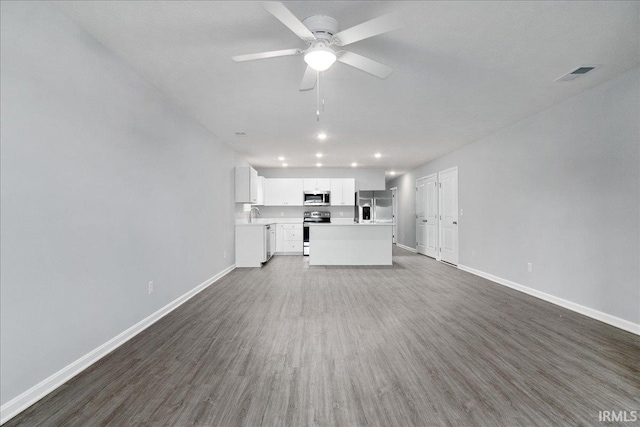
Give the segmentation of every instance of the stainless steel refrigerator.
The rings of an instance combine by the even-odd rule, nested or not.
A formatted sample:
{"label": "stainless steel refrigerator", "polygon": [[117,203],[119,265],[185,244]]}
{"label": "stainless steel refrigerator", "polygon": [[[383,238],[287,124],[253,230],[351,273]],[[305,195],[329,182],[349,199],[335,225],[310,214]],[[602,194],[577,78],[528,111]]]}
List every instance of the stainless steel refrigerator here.
{"label": "stainless steel refrigerator", "polygon": [[392,194],[390,190],[384,191],[357,191],[355,194],[355,200],[354,221],[360,223],[389,223],[393,222]]}

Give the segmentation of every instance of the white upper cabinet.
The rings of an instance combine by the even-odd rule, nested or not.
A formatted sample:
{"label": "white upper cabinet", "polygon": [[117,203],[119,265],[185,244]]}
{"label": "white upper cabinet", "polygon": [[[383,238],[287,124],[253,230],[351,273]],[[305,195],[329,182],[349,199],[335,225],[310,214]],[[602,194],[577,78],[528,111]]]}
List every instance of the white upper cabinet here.
{"label": "white upper cabinet", "polygon": [[331,196],[331,206],[353,206],[355,202],[355,179],[330,179]]}
{"label": "white upper cabinet", "polygon": [[264,205],[265,203],[265,187],[266,183],[265,182],[265,178],[261,176],[257,176],[257,201],[253,204],[258,205]]}
{"label": "white upper cabinet", "polygon": [[328,178],[318,179],[272,178],[266,178],[264,181],[264,205],[269,206],[303,206],[304,197],[303,195],[305,191],[331,191],[330,198],[332,206],[354,206],[355,179],[351,178],[341,179],[332,179]]}
{"label": "white upper cabinet", "polygon": [[271,179],[264,179],[266,184],[265,205],[270,206],[303,206],[303,179],[279,178],[273,178]]}
{"label": "white upper cabinet", "polygon": [[351,206],[355,205],[355,179],[351,178],[349,179],[343,179],[343,200],[345,205]]}
{"label": "white upper cabinet", "polygon": [[309,192],[318,191],[331,191],[331,179],[327,178],[322,178],[318,179],[304,179],[304,192],[311,191]]}
{"label": "white upper cabinet", "polygon": [[258,178],[257,171],[251,167],[235,167],[235,203],[247,203],[256,204],[258,195]]}
{"label": "white upper cabinet", "polygon": [[330,200],[332,206],[343,205],[343,179],[331,179],[331,189]]}

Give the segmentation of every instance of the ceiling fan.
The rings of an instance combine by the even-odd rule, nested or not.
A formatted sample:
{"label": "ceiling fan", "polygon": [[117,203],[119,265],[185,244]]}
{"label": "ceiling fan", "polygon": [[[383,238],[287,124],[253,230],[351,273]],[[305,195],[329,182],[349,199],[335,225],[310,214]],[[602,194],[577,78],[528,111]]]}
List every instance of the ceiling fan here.
{"label": "ceiling fan", "polygon": [[263,2],[266,10],[279,20],[308,45],[306,49],[297,48],[234,56],[233,60],[238,62],[284,56],[304,55],[304,61],[308,64],[300,86],[301,91],[312,90],[316,86],[317,73],[328,69],[337,61],[366,72],[382,79],[386,78],[393,72],[393,68],[350,51],[337,50],[333,47],[341,47],[400,28],[402,24],[397,14],[387,14],[339,32],[339,24],[334,18],[322,15],[314,15],[301,21],[280,2]]}

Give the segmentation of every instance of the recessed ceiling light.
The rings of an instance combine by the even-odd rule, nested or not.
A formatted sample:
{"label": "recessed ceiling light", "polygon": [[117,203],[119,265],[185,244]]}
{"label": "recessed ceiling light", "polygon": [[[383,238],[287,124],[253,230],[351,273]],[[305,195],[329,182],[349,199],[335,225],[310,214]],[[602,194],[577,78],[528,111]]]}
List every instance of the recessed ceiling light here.
{"label": "recessed ceiling light", "polygon": [[287,167],[289,165],[286,163],[282,163],[283,168],[284,167]]}
{"label": "recessed ceiling light", "polygon": [[320,140],[325,140],[327,138],[327,134],[323,132],[322,132],[318,134],[317,137]]}
{"label": "recessed ceiling light", "polygon": [[393,176],[394,175],[397,173],[394,171],[390,171],[389,174]]}
{"label": "recessed ceiling light", "polygon": [[281,156],[279,157],[278,158],[279,161],[284,161],[285,159],[285,157]]}
{"label": "recessed ceiling light", "polygon": [[319,152],[319,153],[316,154],[317,159],[318,158],[322,158],[323,156],[323,154]]}
{"label": "recessed ceiling light", "polygon": [[382,154],[381,156],[381,153],[376,153],[375,152],[374,157],[379,158],[381,158]]}
{"label": "recessed ceiling light", "polygon": [[352,163],[351,164],[352,167],[357,167],[358,163],[357,165],[357,162],[354,162]]}
{"label": "recessed ceiling light", "polygon": [[316,163],[317,168],[318,167],[321,167],[323,165],[320,163]]}

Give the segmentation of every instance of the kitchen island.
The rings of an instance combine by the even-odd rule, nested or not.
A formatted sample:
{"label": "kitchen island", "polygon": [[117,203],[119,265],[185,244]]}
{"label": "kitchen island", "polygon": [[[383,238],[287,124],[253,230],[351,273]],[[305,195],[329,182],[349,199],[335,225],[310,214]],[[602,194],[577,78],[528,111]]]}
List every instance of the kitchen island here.
{"label": "kitchen island", "polygon": [[310,242],[309,265],[392,265],[392,237],[393,223],[322,223],[317,224],[310,224],[309,234]]}

